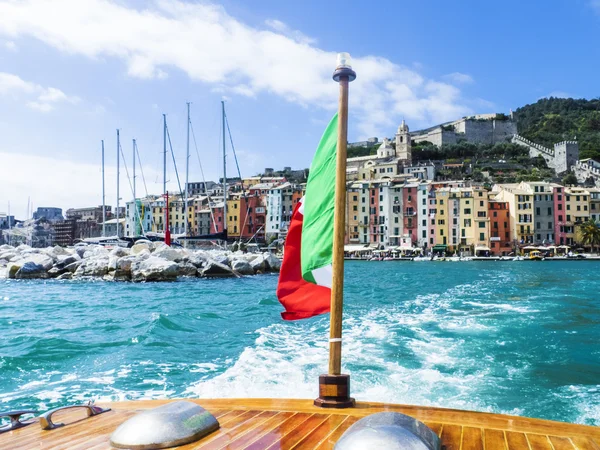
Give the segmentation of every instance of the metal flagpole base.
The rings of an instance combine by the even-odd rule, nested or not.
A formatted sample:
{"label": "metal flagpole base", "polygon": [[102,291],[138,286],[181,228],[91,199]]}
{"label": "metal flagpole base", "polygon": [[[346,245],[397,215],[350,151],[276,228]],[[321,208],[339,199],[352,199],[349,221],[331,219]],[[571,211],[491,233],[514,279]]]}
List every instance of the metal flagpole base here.
{"label": "metal flagpole base", "polygon": [[314,405],[319,407],[328,408],[349,408],[355,406],[355,399],[350,397],[350,376],[346,374],[334,375],[327,375],[319,375],[319,397],[314,400]]}

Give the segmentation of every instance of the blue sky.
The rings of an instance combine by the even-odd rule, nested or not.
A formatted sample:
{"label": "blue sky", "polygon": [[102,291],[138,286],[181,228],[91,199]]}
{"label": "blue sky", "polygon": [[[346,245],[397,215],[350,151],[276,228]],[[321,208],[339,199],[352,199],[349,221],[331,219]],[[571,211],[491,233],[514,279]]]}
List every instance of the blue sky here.
{"label": "blue sky", "polygon": [[[207,179],[220,176],[219,143],[220,100],[224,97],[243,176],[256,174],[265,167],[307,167],[323,129],[336,108],[337,86],[330,78],[337,51],[351,52],[358,78],[351,86],[349,140],[393,135],[403,117],[413,130],[473,113],[506,112],[548,95],[597,98],[600,61],[600,0],[505,1],[501,2],[462,1],[294,2],[268,0],[214,2],[98,0],[0,0],[0,211],[5,211],[10,200],[12,212],[23,218],[29,197],[35,206],[81,207],[101,203],[100,140],[105,139],[107,171],[107,203],[115,205],[116,128],[120,128],[127,165],[131,165],[131,138],[137,138],[149,193],[161,193],[162,113],[166,113],[180,172],[184,171],[186,101],[192,101],[192,118]],[[191,179],[200,180],[198,161],[192,144]],[[132,196],[123,170],[121,191],[124,201]],[[175,188],[173,169],[169,167],[170,190]]]}

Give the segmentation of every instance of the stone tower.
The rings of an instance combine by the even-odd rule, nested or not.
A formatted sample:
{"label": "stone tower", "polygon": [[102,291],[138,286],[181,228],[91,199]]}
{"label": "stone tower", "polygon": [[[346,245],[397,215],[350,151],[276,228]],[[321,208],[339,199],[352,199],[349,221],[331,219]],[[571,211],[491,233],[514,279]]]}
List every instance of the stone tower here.
{"label": "stone tower", "polygon": [[411,138],[409,132],[409,127],[406,125],[404,119],[401,124],[398,128],[395,138],[396,138],[396,157],[401,160],[408,161],[412,161],[411,148]]}

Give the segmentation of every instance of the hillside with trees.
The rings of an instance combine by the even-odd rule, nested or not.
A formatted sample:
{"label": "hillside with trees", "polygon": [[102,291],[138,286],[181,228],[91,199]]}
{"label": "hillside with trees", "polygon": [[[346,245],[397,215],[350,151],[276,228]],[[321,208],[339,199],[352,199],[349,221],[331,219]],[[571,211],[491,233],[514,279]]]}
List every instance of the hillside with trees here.
{"label": "hillside with trees", "polygon": [[517,120],[517,126],[519,134],[528,139],[539,144],[552,148],[555,143],[567,140],[578,140],[581,159],[588,158],[600,159],[600,99],[567,99],[550,97],[538,100],[536,103],[518,108],[515,112]]}

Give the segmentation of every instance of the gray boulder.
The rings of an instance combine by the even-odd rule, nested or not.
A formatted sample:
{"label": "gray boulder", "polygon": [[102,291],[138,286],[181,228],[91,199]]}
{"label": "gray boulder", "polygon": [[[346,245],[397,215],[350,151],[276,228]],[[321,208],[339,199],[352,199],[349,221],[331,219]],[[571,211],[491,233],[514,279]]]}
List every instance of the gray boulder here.
{"label": "gray boulder", "polygon": [[[42,267],[45,272],[52,268],[54,264],[54,260],[50,257],[44,254],[34,253],[28,253],[21,261],[21,266],[28,262],[38,265]],[[28,270],[31,270],[32,266],[30,265]]]}
{"label": "gray boulder", "polygon": [[127,256],[130,254],[130,250],[126,248],[120,247],[117,246],[110,251],[110,256],[112,256],[118,258]]}
{"label": "gray boulder", "polygon": [[84,261],[80,259],[69,264],[64,267],[68,272],[73,273],[78,269],[78,267],[84,263]]}
{"label": "gray boulder", "polygon": [[218,254],[216,255],[211,255],[210,259],[222,265],[228,266],[230,265],[230,261],[229,257],[225,254]]}
{"label": "gray boulder", "polygon": [[281,267],[281,262],[279,258],[270,253],[267,253],[263,258],[264,261],[266,265],[266,269],[275,272],[279,272]]}
{"label": "gray boulder", "polygon": [[108,265],[109,261],[108,257],[96,257],[94,258],[84,259],[74,273],[74,277],[102,277],[108,273]]}
{"label": "gray boulder", "polygon": [[15,274],[15,279],[29,279],[50,278],[46,270],[43,265],[36,263],[32,261],[26,261],[21,267]]}
{"label": "gray boulder", "polygon": [[56,266],[52,268],[47,272],[47,273],[50,278],[55,278],[65,273],[71,273],[64,267],[60,267]]}
{"label": "gray boulder", "polygon": [[7,264],[6,271],[6,276],[7,278],[14,279],[17,272],[21,269],[23,262],[24,261],[17,261],[15,262],[10,262]]}
{"label": "gray boulder", "polygon": [[65,267],[77,261],[80,261],[81,259],[77,253],[76,253],[72,255],[61,255],[57,256],[57,259],[56,266],[60,268]]}
{"label": "gray boulder", "polygon": [[83,258],[85,253],[88,249],[88,246],[78,246],[80,247],[75,247],[75,251],[77,255],[81,258]]}
{"label": "gray boulder", "polygon": [[131,280],[132,276],[132,265],[137,262],[140,262],[149,257],[149,251],[147,256],[146,254],[139,255],[131,255],[122,257],[117,260],[115,269],[112,275],[112,280],[117,281],[126,281]]}
{"label": "gray boulder", "polygon": [[0,251],[0,260],[10,261],[13,258],[18,255],[14,250],[2,251]]}
{"label": "gray boulder", "polygon": [[131,268],[132,281],[175,281],[178,275],[178,266],[173,262],[153,256],[151,256],[143,260],[132,263]]}
{"label": "gray boulder", "polygon": [[254,271],[252,267],[246,260],[242,259],[235,259],[234,261],[233,259],[231,266],[233,270],[241,275],[253,275]]}
{"label": "gray boulder", "polygon": [[62,274],[57,277],[57,280],[68,280],[72,279],[73,275],[71,272],[67,272]]}
{"label": "gray boulder", "polygon": [[178,266],[179,276],[195,277],[197,274],[197,267],[190,263],[179,263]]}
{"label": "gray boulder", "polygon": [[208,258],[203,252],[194,252],[189,255],[187,259],[189,263],[194,265],[197,268],[203,268]]}
{"label": "gray boulder", "polygon": [[208,260],[205,265],[201,272],[201,276],[206,277],[230,277],[235,275],[230,267],[213,260]]}
{"label": "gray boulder", "polygon": [[154,250],[153,255],[155,257],[162,258],[169,261],[178,262],[182,261],[187,255],[187,251],[180,249],[175,249],[169,246],[162,244]]}
{"label": "gray boulder", "polygon": [[98,257],[108,257],[109,253],[109,252],[105,247],[98,245],[89,245],[83,254],[83,258],[86,259]]}
{"label": "gray boulder", "polygon": [[253,260],[250,264],[252,268],[255,273],[259,272],[263,273],[266,271],[267,265],[265,261],[265,258],[261,255]]}
{"label": "gray boulder", "polygon": [[151,244],[144,242],[138,242],[131,247],[130,252],[133,255],[139,254],[142,250],[147,250],[149,254],[152,251]]}

